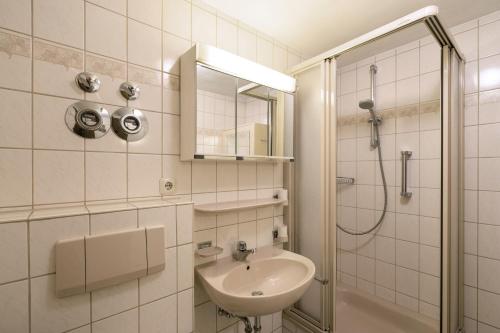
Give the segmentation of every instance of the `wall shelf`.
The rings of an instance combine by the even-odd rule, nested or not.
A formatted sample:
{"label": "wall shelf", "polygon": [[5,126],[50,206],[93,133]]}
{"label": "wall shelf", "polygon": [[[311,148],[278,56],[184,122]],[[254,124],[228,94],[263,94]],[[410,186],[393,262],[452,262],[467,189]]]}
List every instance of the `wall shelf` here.
{"label": "wall shelf", "polygon": [[286,204],[287,200],[279,199],[270,198],[266,199],[256,199],[248,200],[232,201],[216,203],[198,204],[194,204],[194,210],[199,212],[208,213],[220,213],[248,209],[264,207],[269,206],[273,206]]}

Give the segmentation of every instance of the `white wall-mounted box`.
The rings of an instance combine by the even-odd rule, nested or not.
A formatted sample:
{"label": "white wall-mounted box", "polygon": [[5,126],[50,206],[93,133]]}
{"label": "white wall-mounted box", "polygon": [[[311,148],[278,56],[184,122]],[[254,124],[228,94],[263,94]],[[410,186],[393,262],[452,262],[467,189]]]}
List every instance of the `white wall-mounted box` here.
{"label": "white wall-mounted box", "polygon": [[56,278],[56,291],[58,297],[70,296],[71,295],[85,293],[85,240],[84,236],[79,238],[71,239],[58,242],[56,246],[56,267],[57,271]]}
{"label": "white wall-mounted box", "polygon": [[56,293],[58,297],[63,297],[83,293],[118,284],[144,276],[162,271],[165,267],[165,253],[164,226],[149,227],[99,235],[89,236],[59,241],[56,245]]}
{"label": "white wall-mounted box", "polygon": [[92,236],[85,239],[86,247],[85,256],[86,266],[86,291],[90,291],[112,285],[128,281],[146,275],[147,271],[146,238],[146,234],[144,229],[126,231],[117,233]]}

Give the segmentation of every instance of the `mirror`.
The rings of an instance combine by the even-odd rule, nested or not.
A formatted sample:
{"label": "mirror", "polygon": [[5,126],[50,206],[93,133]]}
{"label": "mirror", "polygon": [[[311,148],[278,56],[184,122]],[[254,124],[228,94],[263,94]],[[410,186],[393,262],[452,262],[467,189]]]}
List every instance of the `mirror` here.
{"label": "mirror", "polygon": [[237,112],[237,156],[252,156],[265,157],[269,156],[270,149],[269,144],[270,143],[269,136],[270,122],[269,115],[269,101],[268,88],[242,79],[238,79]]}
{"label": "mirror", "polygon": [[196,122],[196,154],[201,155],[217,155],[234,156],[235,152],[236,105],[236,91],[237,79],[231,76],[205,67],[197,64],[197,105],[196,109],[197,113]]}
{"label": "mirror", "polygon": [[239,78],[213,70],[198,64],[197,69],[197,106],[196,155],[208,155],[254,157],[259,158],[271,156],[293,158],[293,95],[270,88]]}
{"label": "mirror", "polygon": [[271,132],[271,149],[270,156],[293,158],[293,140],[294,118],[294,95],[273,89],[270,89],[269,96],[271,107],[270,106]]}
{"label": "mirror", "polygon": [[238,138],[237,143],[239,156],[256,156],[254,157],[266,156],[286,158],[293,158],[293,105],[294,101],[293,94],[285,93],[277,90],[239,79],[238,84],[238,120],[237,124]]}

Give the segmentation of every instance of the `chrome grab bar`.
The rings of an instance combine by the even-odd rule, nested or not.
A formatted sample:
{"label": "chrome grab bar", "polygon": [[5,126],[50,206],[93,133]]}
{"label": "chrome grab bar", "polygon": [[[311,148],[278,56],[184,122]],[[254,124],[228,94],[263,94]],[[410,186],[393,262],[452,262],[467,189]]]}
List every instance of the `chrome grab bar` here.
{"label": "chrome grab bar", "polygon": [[354,184],[354,178],[344,177],[336,177],[336,183],[339,184]]}
{"label": "chrome grab bar", "polygon": [[400,193],[401,197],[406,198],[411,198],[412,194],[412,192],[408,192],[407,188],[408,186],[408,182],[407,178],[408,168],[407,166],[408,160],[412,155],[412,151],[401,151],[401,161],[402,165],[401,180],[401,191]]}

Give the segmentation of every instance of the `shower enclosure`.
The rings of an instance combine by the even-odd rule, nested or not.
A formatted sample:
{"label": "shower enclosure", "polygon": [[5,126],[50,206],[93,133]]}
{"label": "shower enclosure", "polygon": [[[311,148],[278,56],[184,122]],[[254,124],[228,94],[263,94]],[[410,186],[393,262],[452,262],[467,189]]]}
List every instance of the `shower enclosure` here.
{"label": "shower enclosure", "polygon": [[312,331],[355,332],[456,332],[462,325],[462,223],[462,118],[464,59],[437,17],[438,7],[431,6],[408,15],[307,61],[293,69],[298,84],[295,130],[295,163],[290,163],[284,178],[290,192],[290,205],[286,214],[291,231],[290,249],[308,257],[315,262],[318,273],[313,284],[301,300],[285,313],[285,318],[303,330]]}

